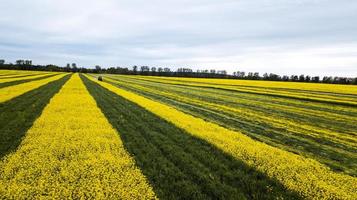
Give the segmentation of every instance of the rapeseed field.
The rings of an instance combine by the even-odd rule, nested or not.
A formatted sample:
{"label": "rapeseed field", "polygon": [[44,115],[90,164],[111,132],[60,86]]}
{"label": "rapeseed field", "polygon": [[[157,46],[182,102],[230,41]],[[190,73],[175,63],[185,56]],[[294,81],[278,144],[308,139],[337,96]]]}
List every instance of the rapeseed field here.
{"label": "rapeseed field", "polygon": [[357,87],[308,83],[285,83],[281,82],[157,77],[143,76],[101,75],[104,81],[97,81],[97,74],[88,74],[0,70],[0,199],[357,199]]}

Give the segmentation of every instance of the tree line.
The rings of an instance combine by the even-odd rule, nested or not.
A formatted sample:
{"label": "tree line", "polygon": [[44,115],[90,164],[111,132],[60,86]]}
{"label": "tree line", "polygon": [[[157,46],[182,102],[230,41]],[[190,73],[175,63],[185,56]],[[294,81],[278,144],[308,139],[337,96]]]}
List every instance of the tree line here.
{"label": "tree line", "polygon": [[333,76],[326,76],[322,77],[318,76],[313,76],[301,74],[302,75],[280,75],[272,73],[265,73],[261,75],[257,72],[250,72],[236,71],[229,75],[226,70],[218,70],[212,69],[208,70],[197,70],[195,71],[190,68],[179,68],[175,71],[168,67],[164,67],[134,66],[130,68],[126,67],[115,67],[103,68],[97,65],[93,68],[77,67],[76,63],[69,63],[64,66],[59,66],[51,64],[45,65],[33,65],[31,60],[18,60],[14,63],[5,63],[6,60],[0,59],[0,69],[27,70],[45,71],[68,72],[95,73],[112,74],[135,75],[161,76],[176,77],[210,78],[240,79],[245,80],[259,80],[301,82],[327,83],[334,84],[353,84],[357,85],[357,77],[353,78]]}

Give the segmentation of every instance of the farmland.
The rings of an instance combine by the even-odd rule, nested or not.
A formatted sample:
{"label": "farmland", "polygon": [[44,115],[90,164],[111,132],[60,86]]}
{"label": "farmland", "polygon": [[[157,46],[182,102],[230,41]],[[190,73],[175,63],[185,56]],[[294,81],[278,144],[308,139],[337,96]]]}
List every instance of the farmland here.
{"label": "farmland", "polygon": [[0,70],[0,199],[53,198],[149,199],[357,199],[357,87],[349,85],[333,85],[327,84],[192,78],[177,78],[102,74],[103,81],[97,81],[98,74],[88,74]]}

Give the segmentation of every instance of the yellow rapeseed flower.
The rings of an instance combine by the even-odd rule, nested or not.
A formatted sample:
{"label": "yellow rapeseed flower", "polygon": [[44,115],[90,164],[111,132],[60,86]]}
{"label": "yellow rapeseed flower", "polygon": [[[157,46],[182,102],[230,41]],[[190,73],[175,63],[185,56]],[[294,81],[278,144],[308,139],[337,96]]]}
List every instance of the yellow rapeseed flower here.
{"label": "yellow rapeseed flower", "polygon": [[[317,101],[353,105],[357,105],[357,101],[355,97],[341,95],[336,97],[325,92],[333,92],[347,94],[357,94],[357,86],[352,85],[344,86],[334,84],[300,83],[295,83],[260,81],[252,81],[252,85],[249,85],[250,81],[238,80],[230,80],[212,79],[186,78],[181,78],[149,77],[137,76],[138,79],[154,81],[162,83],[173,84],[178,84],[190,86],[194,86],[207,87],[221,89],[228,89],[234,91],[274,95],[287,97],[301,99],[313,100]],[[303,90],[317,91],[315,92],[301,92],[301,88]],[[291,90],[280,90],[279,87]],[[228,81],[230,81],[232,85],[225,83]],[[234,85],[234,81],[239,82]]]}
{"label": "yellow rapeseed flower", "polygon": [[189,82],[204,83],[208,83],[217,85],[236,86],[246,86],[253,87],[251,86],[257,87],[275,89],[293,89],[306,90],[320,92],[342,93],[347,94],[357,94],[357,86],[353,85],[341,85],[333,84],[313,83],[293,82],[271,81],[249,80],[220,79],[210,78],[197,78],[175,77],[168,77],[146,76],[137,76],[141,78],[146,78],[150,79],[176,81]]}
{"label": "yellow rapeseed flower", "polygon": [[65,76],[67,74],[61,74],[48,78],[35,81],[32,81],[16,85],[8,87],[2,88],[0,90],[0,103],[4,102],[21,95],[29,91],[33,90],[49,83],[50,82],[57,80]]}
{"label": "yellow rapeseed flower", "polygon": [[98,107],[81,80],[78,74],[74,74],[71,78],[50,101],[43,111],[42,115],[37,119],[29,130],[17,151],[8,155],[0,163],[0,199],[26,199],[30,198],[61,199],[152,199],[156,198],[152,189],[145,177],[135,164],[134,160],[125,149],[117,131],[112,127]]}
{"label": "yellow rapeseed flower", "polygon": [[53,74],[59,74],[57,73],[50,72],[44,73],[46,72],[40,72],[42,73],[26,74],[18,74],[14,75],[2,76],[0,78],[0,83],[3,83],[15,81],[26,80],[35,78],[39,78],[45,76],[47,76]]}
{"label": "yellow rapeseed flower", "polygon": [[[21,77],[13,77],[5,78],[3,76],[1,80],[0,78],[0,83],[13,82],[11,81],[25,80],[38,78],[43,77],[50,75],[50,73],[43,73],[41,74],[37,75],[39,74],[29,76]],[[52,74],[56,74],[58,73],[54,73]]]}
{"label": "yellow rapeseed flower", "polygon": [[0,71],[0,75],[7,75],[16,74],[20,75],[21,73],[21,75],[32,74],[40,73],[43,71],[36,71],[20,70],[5,70],[1,69]]}

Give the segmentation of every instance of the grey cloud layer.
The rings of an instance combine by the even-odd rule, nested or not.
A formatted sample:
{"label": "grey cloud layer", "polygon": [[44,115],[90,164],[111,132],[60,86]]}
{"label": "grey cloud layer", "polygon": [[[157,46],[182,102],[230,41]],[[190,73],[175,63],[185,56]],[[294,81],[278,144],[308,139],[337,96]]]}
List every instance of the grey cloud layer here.
{"label": "grey cloud layer", "polygon": [[18,1],[2,0],[0,6],[2,13],[0,20],[0,56],[12,61],[18,58],[31,58],[38,63],[51,63],[63,65],[67,62],[76,62],[81,65],[90,66],[97,64],[105,66],[117,66],[146,65],[179,67],[180,66],[190,66],[196,68],[207,68],[226,69],[231,72],[237,70],[283,73],[289,74],[296,73],[357,76],[357,1],[302,0],[298,1],[269,0],[243,1],[215,0],[181,1],[176,0],[160,1],[118,1],[114,0],[98,1],[83,0],[71,1],[67,0],[57,1],[44,0]]}

